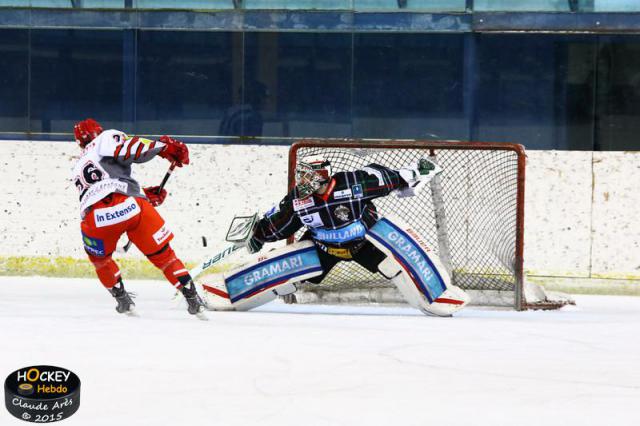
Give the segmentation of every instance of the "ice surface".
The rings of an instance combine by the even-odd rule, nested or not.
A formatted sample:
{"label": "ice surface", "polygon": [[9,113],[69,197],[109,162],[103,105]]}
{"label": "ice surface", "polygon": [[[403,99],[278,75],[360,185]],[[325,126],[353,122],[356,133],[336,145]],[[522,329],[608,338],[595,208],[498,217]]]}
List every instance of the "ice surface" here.
{"label": "ice surface", "polygon": [[[2,378],[20,367],[37,364],[57,365],[73,370],[82,380],[81,408],[65,425],[315,425],[640,425],[640,297],[576,296],[577,305],[554,312],[520,312],[468,308],[454,318],[426,317],[408,307],[291,306],[275,303],[251,313],[209,313],[210,322],[197,321],[172,300],[173,289],[165,282],[129,281],[126,287],[137,292],[138,319],[116,314],[113,300],[96,280],[29,277],[0,277],[0,374]],[[0,408],[0,424],[26,425]]]}

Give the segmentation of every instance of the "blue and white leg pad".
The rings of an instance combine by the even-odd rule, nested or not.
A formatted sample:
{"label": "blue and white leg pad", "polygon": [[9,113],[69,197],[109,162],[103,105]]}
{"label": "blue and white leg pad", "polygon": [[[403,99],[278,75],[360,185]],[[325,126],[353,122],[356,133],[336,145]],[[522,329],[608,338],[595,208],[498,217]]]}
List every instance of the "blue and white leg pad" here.
{"label": "blue and white leg pad", "polygon": [[260,253],[255,260],[223,275],[224,283],[203,283],[203,294],[210,307],[217,310],[236,310],[243,311],[251,309],[274,300],[277,296],[289,294],[296,291],[295,282],[299,282],[322,274],[322,269],[315,245],[310,240],[296,243],[265,253]]}
{"label": "blue and white leg pad", "polygon": [[381,219],[368,231],[366,238],[388,257],[379,265],[379,271],[393,282],[406,300],[410,305],[426,313],[441,316],[448,316],[464,307],[469,301],[468,295],[460,288],[451,284],[449,276],[436,254],[432,251],[418,232],[396,217],[388,216]]}

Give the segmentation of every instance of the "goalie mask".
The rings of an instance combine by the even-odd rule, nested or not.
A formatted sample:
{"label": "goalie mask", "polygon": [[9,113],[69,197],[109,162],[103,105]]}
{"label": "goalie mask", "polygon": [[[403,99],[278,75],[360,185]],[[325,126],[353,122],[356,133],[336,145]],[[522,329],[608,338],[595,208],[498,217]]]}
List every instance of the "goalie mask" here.
{"label": "goalie mask", "polygon": [[304,157],[296,167],[296,183],[300,197],[304,198],[316,192],[324,185],[328,183],[331,177],[331,166],[329,161],[321,157],[316,156]]}

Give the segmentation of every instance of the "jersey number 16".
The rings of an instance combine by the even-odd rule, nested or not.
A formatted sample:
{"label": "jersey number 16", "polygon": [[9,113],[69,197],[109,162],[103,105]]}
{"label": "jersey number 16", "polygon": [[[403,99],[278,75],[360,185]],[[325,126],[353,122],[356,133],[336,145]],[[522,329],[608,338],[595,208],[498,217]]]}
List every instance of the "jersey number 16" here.
{"label": "jersey number 16", "polygon": [[76,177],[75,184],[80,193],[80,200],[82,198],[90,186],[103,179],[103,172],[96,166],[92,162],[88,162],[82,169],[82,175]]}

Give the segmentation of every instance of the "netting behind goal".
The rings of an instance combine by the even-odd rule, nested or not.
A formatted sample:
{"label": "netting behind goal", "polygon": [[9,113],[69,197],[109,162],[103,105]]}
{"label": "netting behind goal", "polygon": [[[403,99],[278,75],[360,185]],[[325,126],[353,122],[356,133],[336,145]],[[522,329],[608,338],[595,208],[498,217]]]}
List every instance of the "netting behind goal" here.
{"label": "netting behind goal", "polygon": [[[290,151],[290,186],[294,184],[294,169],[298,161],[308,155],[322,155],[331,162],[333,172],[354,170],[375,163],[396,169],[414,162],[421,157],[428,157],[443,168],[443,173],[435,179],[416,197],[400,198],[392,195],[373,201],[381,215],[392,213],[400,217],[418,230],[437,253],[451,276],[454,284],[470,291],[474,304],[511,305],[518,309],[527,309],[523,288],[523,248],[525,152],[523,146],[514,144],[418,141],[307,140],[294,144]],[[395,294],[392,284],[378,274],[372,274],[354,262],[340,262],[320,285],[304,285],[302,291],[317,301],[334,301],[344,296],[357,301],[386,301]]]}

